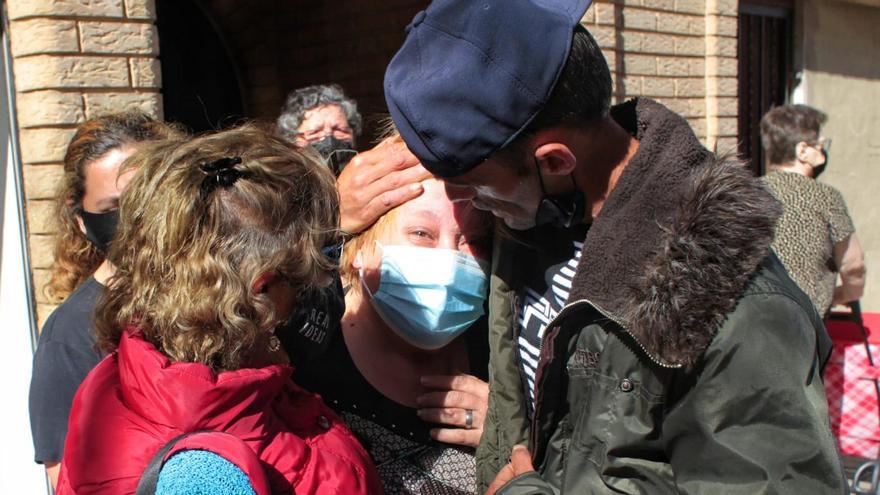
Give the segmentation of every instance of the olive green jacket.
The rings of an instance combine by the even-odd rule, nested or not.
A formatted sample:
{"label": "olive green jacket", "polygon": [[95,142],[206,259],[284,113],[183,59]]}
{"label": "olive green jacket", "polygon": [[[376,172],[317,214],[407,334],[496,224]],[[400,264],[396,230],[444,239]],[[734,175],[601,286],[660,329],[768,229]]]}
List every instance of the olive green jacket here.
{"label": "olive green jacket", "polygon": [[568,303],[548,325],[543,339],[536,379],[535,417],[528,421],[515,349],[516,290],[520,285],[516,267],[554,239],[546,235],[504,236],[496,244],[490,299],[490,402],[477,459],[480,484],[484,489],[507,460],[515,443],[528,444],[537,472],[517,477],[499,490],[499,494],[552,493],[793,493],[845,493],[845,483],[828,422],[826,401],[820,374],[820,357],[827,354],[827,335],[816,311],[768,249],[781,207],[738,163],[717,159],[702,147],[684,120],[651,100],[641,99],[613,108],[613,117],[638,138],[641,144],[588,232]]}

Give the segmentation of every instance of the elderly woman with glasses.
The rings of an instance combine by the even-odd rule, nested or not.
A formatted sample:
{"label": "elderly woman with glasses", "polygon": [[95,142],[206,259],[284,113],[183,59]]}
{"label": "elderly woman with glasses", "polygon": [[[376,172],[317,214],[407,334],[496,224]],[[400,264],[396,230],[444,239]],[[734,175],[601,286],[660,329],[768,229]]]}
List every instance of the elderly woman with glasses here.
{"label": "elderly woman with glasses", "polygon": [[761,120],[761,134],[769,172],[763,179],[770,190],[784,206],[784,213],[778,225],[775,239],[772,246],[793,279],[810,298],[820,315],[825,315],[833,305],[857,301],[863,293],[865,280],[864,255],[842,195],[839,191],[829,185],[816,180],[829,164],[830,139],[821,135],[821,128],[828,118],[823,112],[805,105],[787,105],[775,108],[766,114]]}

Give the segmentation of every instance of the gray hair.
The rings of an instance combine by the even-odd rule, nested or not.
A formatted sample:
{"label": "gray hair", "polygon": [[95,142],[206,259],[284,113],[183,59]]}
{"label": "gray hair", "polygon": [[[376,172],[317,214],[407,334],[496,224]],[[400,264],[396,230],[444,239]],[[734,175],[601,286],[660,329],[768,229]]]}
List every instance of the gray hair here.
{"label": "gray hair", "polygon": [[294,90],[288,95],[277,122],[278,127],[281,132],[287,134],[295,134],[303,119],[305,112],[321,105],[335,104],[340,106],[345,114],[349,125],[355,137],[360,135],[362,128],[362,117],[358,111],[356,102],[345,95],[341,87],[335,84],[309,86]]}

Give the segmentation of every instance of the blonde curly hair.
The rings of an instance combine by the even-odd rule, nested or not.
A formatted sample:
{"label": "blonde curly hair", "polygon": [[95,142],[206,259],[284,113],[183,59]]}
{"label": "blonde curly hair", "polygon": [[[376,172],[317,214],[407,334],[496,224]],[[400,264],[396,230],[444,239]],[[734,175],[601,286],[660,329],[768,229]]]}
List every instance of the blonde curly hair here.
{"label": "blonde curly hair", "polygon": [[[313,152],[298,148],[250,124],[239,128],[206,135],[191,140],[156,144],[142,149],[127,161],[124,168],[138,168],[121,200],[119,227],[107,257],[117,269],[99,303],[95,314],[98,345],[108,352],[117,347],[121,333],[131,326],[174,361],[204,363],[220,371],[245,367],[258,345],[265,346],[278,320],[267,294],[254,294],[251,289],[257,277],[266,272],[279,273],[298,293],[325,286],[330,279],[325,275],[337,267],[321,251],[338,237],[338,199],[333,175]],[[241,162],[233,166],[240,177],[231,184],[204,189],[215,177],[203,171],[203,165],[238,156]]]}
{"label": "blonde curly hair", "polygon": [[56,194],[55,215],[54,259],[51,268],[51,279],[44,289],[52,302],[60,302],[93,273],[104,260],[104,254],[90,243],[80,229],[77,219],[77,211],[81,208],[86,186],[85,178],[89,165],[114,150],[139,145],[140,143],[180,137],[183,133],[177,128],[157,121],[142,112],[124,112],[96,117],[85,122],[78,127],[66,150],[63,168],[64,174]]}

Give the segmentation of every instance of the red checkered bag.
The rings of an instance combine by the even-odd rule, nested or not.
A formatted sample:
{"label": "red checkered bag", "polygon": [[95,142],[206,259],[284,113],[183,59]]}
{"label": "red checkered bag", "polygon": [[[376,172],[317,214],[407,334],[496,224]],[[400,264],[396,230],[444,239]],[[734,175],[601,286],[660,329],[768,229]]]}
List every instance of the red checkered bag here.
{"label": "red checkered bag", "polygon": [[[842,454],[871,459],[880,459],[880,381],[880,335],[871,335],[870,325],[879,315],[864,315],[866,324],[861,324],[861,314],[853,313],[851,317],[832,316],[827,325],[828,331],[834,343],[834,348],[825,369],[825,386],[832,429]],[[872,354],[869,359],[868,348]]]}

